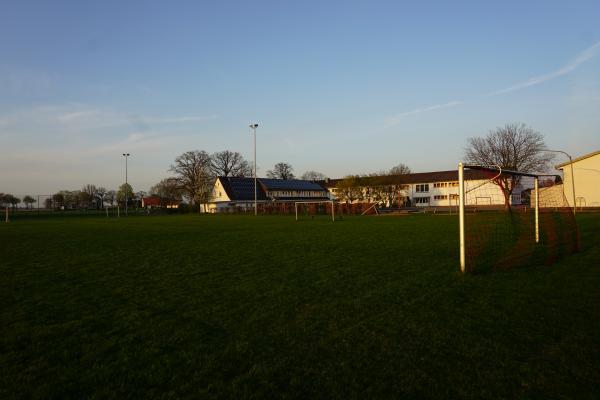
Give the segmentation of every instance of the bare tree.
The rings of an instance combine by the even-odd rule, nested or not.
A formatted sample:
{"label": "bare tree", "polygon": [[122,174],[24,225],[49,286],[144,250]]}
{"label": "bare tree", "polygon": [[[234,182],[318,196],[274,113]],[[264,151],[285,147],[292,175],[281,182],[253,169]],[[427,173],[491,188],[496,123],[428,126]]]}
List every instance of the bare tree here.
{"label": "bare tree", "polygon": [[328,177],[322,173],[315,171],[310,170],[312,171],[306,171],[301,177],[302,180],[306,180],[315,181],[324,180]]}
{"label": "bare tree", "polygon": [[21,199],[18,198],[11,194],[2,194],[1,198],[0,199],[1,202],[3,207],[5,207],[11,204],[13,209],[17,207],[15,206],[20,203]]}
{"label": "bare tree", "polygon": [[53,203],[55,208],[60,208],[64,207],[65,203],[65,196],[63,192],[62,191],[52,195]]}
{"label": "bare tree", "polygon": [[27,209],[32,208],[32,204],[37,202],[37,200],[32,197],[33,196],[28,195],[24,196],[24,197],[22,201],[26,206]]}
{"label": "bare tree", "polygon": [[96,198],[98,203],[98,207],[100,208],[104,208],[104,202],[106,198],[107,193],[107,189],[103,187],[98,187],[96,190]]}
{"label": "bare tree", "polygon": [[95,185],[91,184],[87,184],[82,188],[80,197],[82,201],[86,206],[91,207],[92,207],[97,195],[97,189]]}
{"label": "bare tree", "polygon": [[116,198],[116,193],[114,190],[110,190],[105,193],[105,201],[112,206],[113,206]]}
{"label": "bare tree", "polygon": [[354,175],[350,175],[337,182],[338,195],[341,200],[351,203],[355,200],[363,200],[363,190],[361,181],[361,177]]}
{"label": "bare tree", "polygon": [[402,175],[409,174],[412,172],[410,168],[406,165],[402,163],[399,163],[399,164],[395,166],[390,169],[388,174],[391,175]]}
{"label": "bare tree", "polygon": [[[489,132],[486,137],[469,138],[465,150],[465,162],[473,164],[487,166],[499,166],[503,169],[525,172],[545,172],[550,166],[553,155],[544,151],[546,148],[543,135],[524,124],[512,123]],[[501,188],[505,198],[505,205],[510,208],[510,197],[519,180],[517,176],[505,174],[498,177],[493,181]]]}
{"label": "bare tree", "polygon": [[156,196],[160,198],[163,205],[171,204],[175,202],[179,203],[182,199],[182,191],[176,178],[170,177],[162,180],[150,188],[150,193],[152,196]]}
{"label": "bare tree", "polygon": [[289,163],[280,162],[276,164],[272,170],[267,171],[267,178],[277,179],[290,180],[295,178],[293,172],[293,168]]}
{"label": "bare tree", "polygon": [[252,170],[249,163],[246,161],[240,153],[227,150],[214,153],[210,156],[211,160],[211,164],[210,168],[213,175],[216,176],[226,176],[247,177],[252,175]]}
{"label": "bare tree", "polygon": [[8,203],[12,205],[13,210],[16,208],[19,203],[21,203],[21,199],[14,196],[15,195],[8,194],[10,195],[5,195],[5,199],[6,199]]}
{"label": "bare tree", "polygon": [[211,171],[211,157],[204,151],[195,150],[186,152],[176,158],[174,164],[170,166],[170,171],[174,172],[180,187],[192,203],[196,205],[207,202],[210,192],[211,186],[214,180]]}

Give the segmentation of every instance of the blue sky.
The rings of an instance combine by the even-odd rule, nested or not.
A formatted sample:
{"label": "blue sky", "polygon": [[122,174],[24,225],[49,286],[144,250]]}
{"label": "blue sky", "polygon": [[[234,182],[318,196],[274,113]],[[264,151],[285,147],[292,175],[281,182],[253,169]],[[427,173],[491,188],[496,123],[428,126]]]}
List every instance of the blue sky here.
{"label": "blue sky", "polygon": [[247,124],[258,121],[258,174],[280,161],[290,162],[298,175],[307,170],[318,170],[332,177],[387,169],[402,161],[416,171],[453,169],[461,158],[467,137],[485,135],[489,130],[509,122],[524,122],[545,135],[548,147],[580,155],[600,148],[600,2],[585,2],[351,2],[347,1],[157,2],[4,1],[0,18],[0,191],[22,194],[50,193],[59,189],[77,189],[88,183],[115,189],[124,179],[123,152],[131,152],[129,176],[135,190],[145,190],[166,176],[174,158],[186,150],[200,149],[212,152],[230,148],[252,159],[252,136]]}

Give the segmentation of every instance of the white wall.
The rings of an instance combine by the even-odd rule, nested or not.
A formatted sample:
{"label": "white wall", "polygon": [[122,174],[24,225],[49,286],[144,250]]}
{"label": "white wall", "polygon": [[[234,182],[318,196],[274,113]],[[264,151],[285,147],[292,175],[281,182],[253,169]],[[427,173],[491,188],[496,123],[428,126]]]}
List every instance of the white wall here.
{"label": "white wall", "polygon": [[[422,207],[434,206],[438,207],[447,206],[458,206],[458,197],[451,196],[458,196],[459,190],[457,181],[448,181],[446,182],[426,182],[415,184],[409,184],[403,189],[399,190],[401,197],[409,197],[413,206]],[[477,187],[466,195],[466,205],[505,205],[505,200],[501,188],[497,185],[487,180],[469,180],[467,183],[467,189]],[[417,192],[417,185],[422,185],[427,183],[429,187],[427,192]],[[417,204],[414,199],[418,197],[428,197],[430,202]],[[523,188],[517,187],[513,192],[517,198],[517,204],[520,204],[520,193]],[[356,200],[355,203],[369,201],[373,201],[366,196],[366,186],[363,190],[364,200]],[[446,196],[446,198],[440,199],[435,199],[435,196]],[[329,189],[331,198],[335,198],[330,187]],[[441,185],[435,187],[436,183]]]}
{"label": "white wall", "polygon": [[213,188],[211,195],[211,202],[215,202],[230,201],[230,200],[219,179],[217,179]]}
{"label": "white wall", "polygon": [[[577,201],[577,207],[600,207],[600,154],[595,155],[573,163],[573,172],[575,176],[575,193]],[[565,197],[572,208],[573,198],[571,170],[569,163],[560,169],[563,171],[563,185]]]}
{"label": "white wall", "polygon": [[[410,184],[410,198],[414,206],[458,206],[458,200],[459,189],[457,180],[444,182],[429,183],[429,192],[417,192],[417,185],[423,184]],[[469,206],[504,205],[505,201],[504,195],[500,187],[494,183],[488,180],[468,180],[465,185],[466,193],[466,199],[465,204]],[[429,203],[415,203],[417,197],[429,197]],[[520,194],[521,188],[515,188],[514,191],[517,203],[520,203]],[[436,199],[435,196],[444,196],[444,198]],[[441,184],[437,188],[435,184]]]}

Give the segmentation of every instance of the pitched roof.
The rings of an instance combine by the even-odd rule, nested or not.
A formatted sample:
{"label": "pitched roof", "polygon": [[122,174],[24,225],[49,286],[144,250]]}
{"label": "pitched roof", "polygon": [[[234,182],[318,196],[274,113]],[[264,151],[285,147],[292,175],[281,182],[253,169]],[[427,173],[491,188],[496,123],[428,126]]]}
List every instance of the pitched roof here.
{"label": "pitched roof", "polygon": [[[357,177],[358,182],[358,186],[374,186],[397,185],[424,183],[445,182],[458,181],[458,170],[451,170],[447,171],[440,171],[395,175],[371,176],[365,177]],[[490,173],[485,171],[467,169],[464,171],[466,179],[491,179]],[[336,186],[342,179],[331,179],[328,181],[320,181],[321,185],[328,188]]]}
{"label": "pitched roof", "polygon": [[[299,180],[285,180],[277,179],[257,178],[257,200],[267,200],[266,192],[271,190],[308,191],[320,191],[325,192],[325,189],[320,185],[314,182]],[[239,201],[254,200],[254,178],[238,177],[218,177],[223,187],[229,198],[233,201]]]}
{"label": "pitched roof", "polygon": [[[573,163],[592,157],[600,154],[600,150],[593,152],[576,158],[572,160]],[[569,161],[556,165],[556,169],[560,169],[570,164],[571,162],[572,161]]]}
{"label": "pitched roof", "polygon": [[[229,198],[233,201],[250,200],[254,200],[255,196],[254,178],[234,177],[218,177],[218,178]],[[256,192],[257,200],[266,200],[267,198],[261,185],[257,185]]]}
{"label": "pitched roof", "polygon": [[317,183],[311,181],[303,180],[289,180],[277,179],[257,178],[263,187],[267,190],[289,190],[312,191],[323,191],[325,190],[322,186]]}

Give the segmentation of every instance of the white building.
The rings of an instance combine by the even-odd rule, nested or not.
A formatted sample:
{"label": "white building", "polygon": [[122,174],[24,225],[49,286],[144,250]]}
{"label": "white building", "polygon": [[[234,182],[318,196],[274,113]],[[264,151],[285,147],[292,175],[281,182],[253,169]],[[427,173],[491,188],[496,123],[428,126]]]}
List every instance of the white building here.
{"label": "white building", "polygon": [[[572,164],[574,177],[576,205],[578,207],[600,207],[600,151],[596,151],[574,159]],[[571,207],[573,203],[573,181],[570,162],[566,162],[555,167],[563,172],[563,186],[565,197]]]}
{"label": "white building", "polygon": [[[457,206],[459,189],[458,176],[458,170],[442,171],[406,174],[404,175],[396,175],[354,178],[359,192],[352,194],[353,201],[348,201],[347,193],[350,189],[340,187],[341,179],[332,179],[322,182],[323,186],[327,188],[332,198],[353,203],[362,202],[379,202],[389,207],[393,205],[423,207],[440,207]],[[490,180],[493,176],[489,173],[477,170],[465,170],[466,193],[466,206],[504,206],[505,198],[501,188]],[[513,191],[510,201],[513,205],[520,205],[522,186],[517,186]]]}
{"label": "white building", "polygon": [[[290,180],[257,178],[256,193],[257,203],[262,205],[266,204],[283,203],[293,203],[297,201],[317,201],[330,200],[326,189],[317,183],[303,180]],[[229,211],[235,209],[247,210],[254,207],[255,195],[255,187],[254,178],[236,177],[218,177],[215,182],[208,207],[208,212],[214,212]]]}

